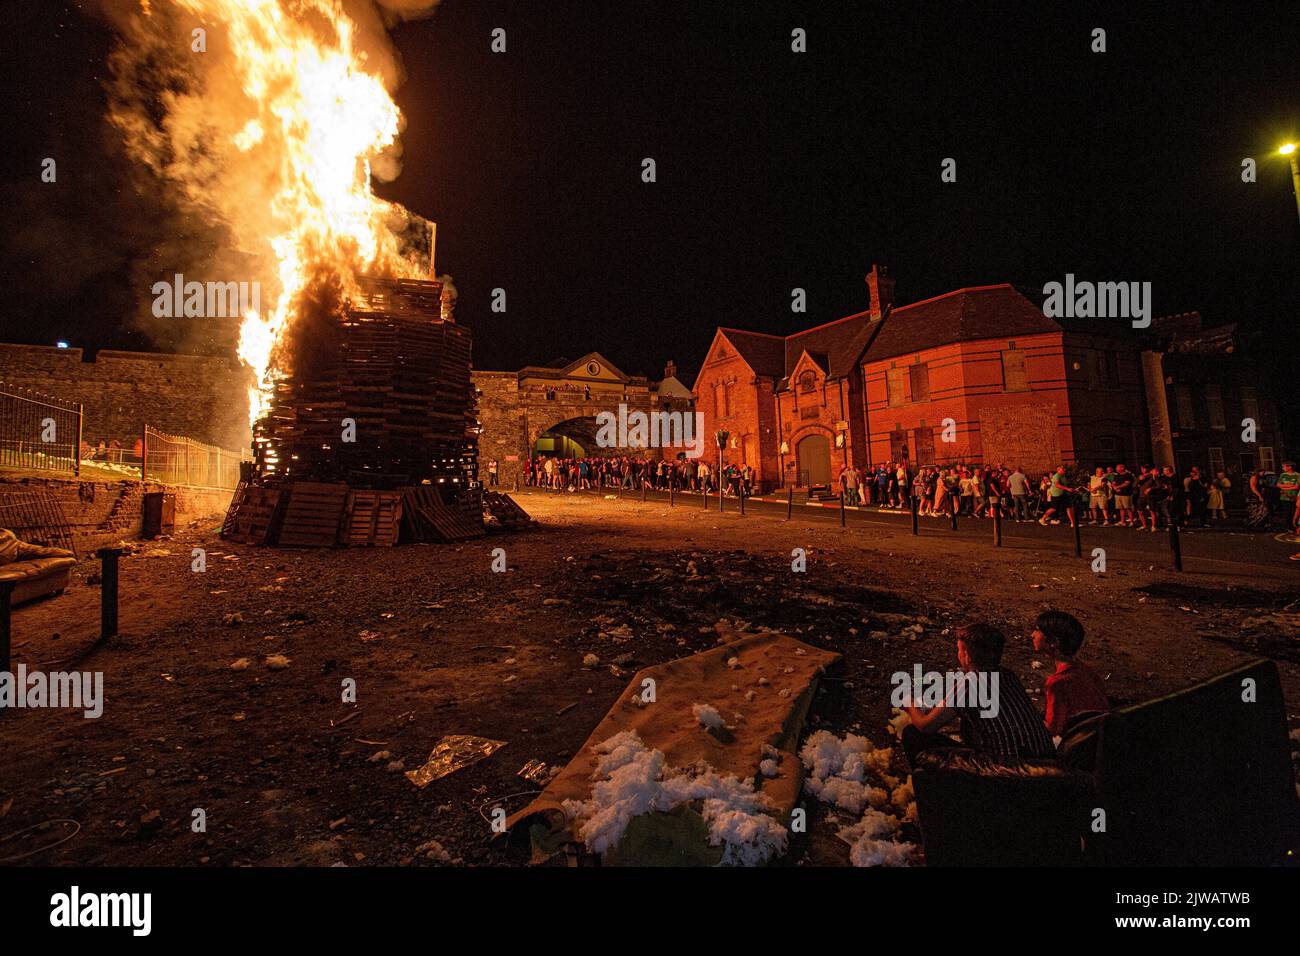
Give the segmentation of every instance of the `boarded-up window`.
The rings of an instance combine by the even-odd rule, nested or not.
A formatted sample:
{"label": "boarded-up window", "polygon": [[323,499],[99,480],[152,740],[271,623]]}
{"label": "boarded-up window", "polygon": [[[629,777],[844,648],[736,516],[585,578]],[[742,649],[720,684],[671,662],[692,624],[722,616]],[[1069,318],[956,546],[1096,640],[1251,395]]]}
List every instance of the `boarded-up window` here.
{"label": "boarded-up window", "polygon": [[887,369],[887,382],[888,404],[892,406],[897,406],[905,403],[904,375],[906,374],[906,369],[898,368]]}
{"label": "boarded-up window", "polygon": [[909,367],[911,391],[911,401],[916,402],[928,401],[930,396],[928,366],[923,364],[917,364]]}
{"label": "boarded-up window", "polygon": [[731,417],[733,410],[733,387],[734,383],[728,381],[724,386],[724,416]]}
{"label": "boarded-up window", "polygon": [[722,417],[721,391],[716,382],[713,386],[713,412],[715,418]]}
{"label": "boarded-up window", "polygon": [[907,433],[900,429],[890,431],[891,460],[897,462],[908,458]]}
{"label": "boarded-up window", "polygon": [[1216,476],[1219,471],[1225,470],[1223,452],[1223,448],[1210,447],[1208,451],[1210,471],[1210,476]]}
{"label": "boarded-up window", "polygon": [[1176,385],[1175,392],[1178,421],[1178,428],[1190,430],[1196,428],[1196,424],[1193,400],[1190,388],[1185,385]]}
{"label": "boarded-up window", "polygon": [[1005,391],[1023,391],[1028,390],[1028,384],[1025,363],[1025,352],[1016,348],[1002,351],[1002,359]]}
{"label": "boarded-up window", "polygon": [[913,443],[916,455],[915,462],[920,465],[931,465],[935,463],[934,439],[933,429],[928,427],[921,427],[913,430]]}
{"label": "boarded-up window", "polygon": [[1208,412],[1209,428],[1217,430],[1225,430],[1226,426],[1223,402],[1220,386],[1216,384],[1207,384],[1205,388],[1205,398]]}

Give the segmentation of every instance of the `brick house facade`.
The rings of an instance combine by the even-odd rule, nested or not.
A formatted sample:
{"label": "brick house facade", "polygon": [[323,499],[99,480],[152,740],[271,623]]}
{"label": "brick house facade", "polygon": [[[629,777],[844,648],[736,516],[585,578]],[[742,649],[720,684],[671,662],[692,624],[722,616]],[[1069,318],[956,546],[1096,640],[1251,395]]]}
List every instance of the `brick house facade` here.
{"label": "brick house facade", "polygon": [[908,305],[893,307],[893,283],[875,266],[868,276],[869,310],[786,337],[719,327],[693,388],[709,437],[721,428],[731,434],[723,461],[752,464],[762,491],[787,485],[806,487],[834,480],[849,463],[864,468],[906,456],[912,463],[1002,463],[1039,471],[1063,462],[1143,462],[1150,454],[1140,346],[1125,328],[1113,334],[1102,325],[1051,320],[1030,299],[1009,284],[967,288]]}

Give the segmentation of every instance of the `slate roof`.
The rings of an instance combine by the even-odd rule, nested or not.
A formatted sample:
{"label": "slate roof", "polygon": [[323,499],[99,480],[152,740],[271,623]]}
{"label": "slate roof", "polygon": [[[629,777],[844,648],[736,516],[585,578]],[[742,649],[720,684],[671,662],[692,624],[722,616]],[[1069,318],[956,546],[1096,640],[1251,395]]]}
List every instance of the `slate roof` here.
{"label": "slate roof", "polygon": [[893,309],[863,359],[871,363],[958,342],[1062,331],[1062,327],[1047,316],[1025,296],[1009,284],[966,288]]}
{"label": "slate roof", "polygon": [[785,374],[785,341],[782,337],[731,328],[721,328],[720,330],[750,367],[756,375],[780,378]]}

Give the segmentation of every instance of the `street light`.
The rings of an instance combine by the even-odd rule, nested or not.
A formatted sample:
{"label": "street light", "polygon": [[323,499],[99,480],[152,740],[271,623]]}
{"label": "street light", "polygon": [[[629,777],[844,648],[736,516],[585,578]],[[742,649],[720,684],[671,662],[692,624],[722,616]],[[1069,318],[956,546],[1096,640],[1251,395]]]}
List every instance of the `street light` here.
{"label": "street light", "polygon": [[1298,215],[1300,213],[1300,165],[1297,161],[1297,157],[1296,153],[1297,147],[1295,143],[1287,143],[1279,148],[1279,154],[1290,157],[1289,158],[1293,182],[1293,188],[1296,198]]}

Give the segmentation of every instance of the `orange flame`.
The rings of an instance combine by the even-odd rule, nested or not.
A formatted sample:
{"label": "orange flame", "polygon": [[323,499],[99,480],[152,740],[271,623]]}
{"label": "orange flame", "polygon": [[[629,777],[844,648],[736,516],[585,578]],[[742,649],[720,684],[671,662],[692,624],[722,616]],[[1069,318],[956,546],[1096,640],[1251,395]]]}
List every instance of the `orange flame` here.
{"label": "orange flame", "polygon": [[[242,317],[238,353],[257,379],[249,394],[250,423],[264,415],[276,377],[274,355],[277,343],[298,316],[299,301],[312,272],[325,266],[341,277],[345,294],[355,290],[355,275],[365,272],[400,277],[423,277],[427,263],[403,248],[393,229],[410,221],[407,211],[374,196],[371,186],[372,162],[392,164],[403,119],[384,81],[369,63],[358,37],[358,25],[345,11],[342,0],[171,0],[177,29],[186,35],[201,24],[209,50],[194,53],[198,82],[192,90],[164,93],[166,151],[147,141],[153,132],[134,117],[114,117],[149,162],[180,185],[193,205],[227,223],[239,249],[262,263],[265,314],[249,313]],[[144,15],[157,14],[158,0],[141,0]]]}

